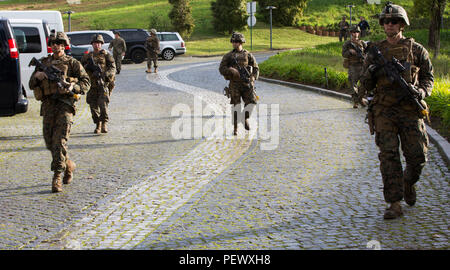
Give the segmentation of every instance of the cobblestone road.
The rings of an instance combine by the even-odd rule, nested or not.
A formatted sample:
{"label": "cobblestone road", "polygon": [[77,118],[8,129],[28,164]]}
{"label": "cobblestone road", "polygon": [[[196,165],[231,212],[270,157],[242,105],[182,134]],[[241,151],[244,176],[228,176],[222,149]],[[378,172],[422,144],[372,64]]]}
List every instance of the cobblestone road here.
{"label": "cobblestone road", "polygon": [[[433,144],[430,148],[429,161],[418,184],[418,202],[415,207],[404,206],[405,217],[391,221],[382,220],[384,204],[376,145],[364,122],[364,109],[353,110],[347,101],[278,85],[258,82],[257,89],[261,104],[255,110],[254,117],[265,115],[262,109],[267,104],[269,119],[279,119],[279,136],[277,147],[272,150],[264,150],[264,145],[273,138],[264,137],[261,133],[248,134],[241,132],[238,137],[174,139],[170,129],[178,118],[170,111],[178,104],[185,104],[194,111],[192,129],[196,131],[196,120],[224,120],[228,132],[230,119],[226,116],[195,113],[195,102],[225,110],[228,100],[221,94],[226,82],[217,73],[217,58],[204,63],[195,63],[162,67],[159,74],[144,75],[142,65],[125,65],[118,81],[111,105],[111,132],[105,136],[92,135],[93,127],[86,105],[81,105],[69,144],[71,154],[79,167],[74,183],[65,187],[62,194],[50,194],[50,154],[44,149],[37,103],[32,103],[32,110],[24,116],[0,119],[1,161],[0,192],[0,249],[300,249],[365,249],[369,240],[378,240],[382,249],[449,249],[449,171]],[[275,123],[268,123],[268,129],[277,129]]]}

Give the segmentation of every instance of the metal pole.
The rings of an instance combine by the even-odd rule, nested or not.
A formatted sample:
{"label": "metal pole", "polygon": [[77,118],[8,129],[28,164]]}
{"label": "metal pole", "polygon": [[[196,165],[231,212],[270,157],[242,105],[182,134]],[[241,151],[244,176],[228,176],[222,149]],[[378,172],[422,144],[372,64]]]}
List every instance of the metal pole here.
{"label": "metal pole", "polygon": [[272,50],[272,7],[270,7],[270,50]]}
{"label": "metal pole", "polygon": [[250,17],[251,15],[250,22],[250,29],[251,49],[252,51],[252,29],[253,21],[252,19],[253,15],[252,2],[250,2]]}
{"label": "metal pole", "polygon": [[71,14],[69,11],[68,18],[68,31],[71,32]]}
{"label": "metal pole", "polygon": [[352,24],[352,8],[356,6],[353,5],[347,5],[348,8],[349,6],[350,12],[350,19],[349,20],[351,26]]}

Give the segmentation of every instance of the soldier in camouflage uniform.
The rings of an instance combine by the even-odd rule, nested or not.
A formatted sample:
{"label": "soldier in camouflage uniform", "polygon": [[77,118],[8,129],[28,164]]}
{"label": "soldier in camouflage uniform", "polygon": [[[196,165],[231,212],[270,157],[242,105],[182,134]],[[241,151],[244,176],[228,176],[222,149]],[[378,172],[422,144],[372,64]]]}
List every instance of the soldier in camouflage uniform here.
{"label": "soldier in camouflage uniform", "polygon": [[338,26],[340,30],[339,31],[339,41],[342,42],[342,40],[346,41],[348,36],[348,29],[350,25],[349,24],[346,20],[346,18],[347,17],[343,16],[341,21],[339,22]]}
{"label": "soldier in camouflage uniform", "polygon": [[73,178],[73,172],[75,168],[75,163],[69,159],[67,145],[73,120],[76,110],[74,94],[83,94],[89,90],[90,86],[90,82],[89,77],[80,63],[75,59],[70,56],[65,55],[64,50],[69,44],[68,38],[66,34],[58,31],[55,35],[50,37],[48,42],[52,49],[53,54],[42,58],[41,61],[45,66],[54,66],[63,72],[64,81],[59,84],[48,80],[48,76],[43,72],[36,69],[32,75],[29,82],[29,86],[34,92],[36,100],[42,100],[40,116],[43,116],[43,134],[46,146],[52,153],[52,158],[51,169],[54,173],[52,184],[52,192],[62,192],[62,183],[69,184]]}
{"label": "soldier in camouflage uniform", "polygon": [[[242,115],[240,106],[241,102],[241,97],[244,102],[244,112],[245,121],[244,126],[246,130],[250,129],[248,120],[254,106],[257,102],[257,97],[254,88],[254,84],[259,75],[259,67],[253,55],[242,47],[243,43],[245,43],[245,38],[241,33],[233,32],[230,42],[231,42],[234,49],[225,55],[224,55],[220,64],[219,71],[224,77],[225,79],[230,81],[228,89],[231,100],[230,102],[233,106],[233,123],[234,129],[233,134],[237,135],[238,116]],[[238,66],[242,69],[246,69],[249,75],[249,83],[244,82],[240,75]]]}
{"label": "soldier in camouflage uniform", "polygon": [[116,31],[114,33],[115,37],[110,43],[110,44],[108,48],[109,50],[113,49],[113,57],[115,61],[116,69],[116,74],[120,74],[121,69],[121,65],[122,59],[125,55],[127,49],[125,40],[124,39],[120,37],[120,33]]}
{"label": "soldier in camouflage uniform", "polygon": [[158,55],[160,52],[160,42],[158,38],[156,33],[157,33],[155,29],[151,29],[150,32],[150,37],[148,37],[145,43],[145,47],[147,51],[147,68],[146,73],[151,73],[152,62],[154,67],[154,72],[157,73],[158,63]]}
{"label": "soldier in camouflage uniform", "polygon": [[[413,206],[416,201],[416,192],[414,184],[419,180],[422,169],[427,161],[428,139],[422,115],[418,113],[411,100],[400,98],[400,90],[398,85],[389,81],[383,70],[376,64],[373,56],[369,52],[364,64],[365,71],[361,81],[367,90],[374,89],[374,96],[372,108],[369,112],[369,123],[373,123],[372,127],[375,131],[375,141],[380,150],[379,156],[381,173],[384,186],[383,194],[386,202],[390,204],[383,215],[385,219],[397,218],[403,214],[400,202],[403,197],[408,205]],[[428,53],[424,47],[410,38],[403,37],[402,31],[409,22],[406,12],[402,7],[388,2],[379,17],[379,22],[384,28],[387,39],[373,44],[378,47],[384,57],[390,62],[394,55],[407,69],[402,73],[402,77],[412,86],[416,99],[426,106],[423,99],[431,94],[433,83],[433,68]],[[399,149],[400,144],[406,161],[406,167],[403,172]]]}
{"label": "soldier in camouflage uniform", "polygon": [[[106,50],[102,49],[102,45],[104,42],[102,35],[97,34],[93,36],[91,43],[93,47],[93,51],[84,55],[81,61],[82,64],[89,75],[92,86],[86,97],[86,101],[90,106],[93,121],[96,126],[94,133],[99,134],[100,132],[104,133],[108,133],[107,124],[109,120],[108,107],[111,93],[114,87],[115,74],[116,70],[114,59]],[[88,61],[92,56],[93,63],[101,68],[101,74],[96,74],[91,66],[90,68]]]}
{"label": "soldier in camouflage uniform", "polygon": [[348,79],[350,86],[350,91],[352,96],[353,104],[353,108],[358,108],[358,103],[365,105],[362,100],[363,91],[358,91],[358,82],[362,74],[364,55],[364,51],[367,46],[365,42],[359,39],[360,31],[359,27],[353,24],[349,29],[351,35],[351,39],[343,44],[342,51],[342,55],[344,58],[344,64],[348,69]]}

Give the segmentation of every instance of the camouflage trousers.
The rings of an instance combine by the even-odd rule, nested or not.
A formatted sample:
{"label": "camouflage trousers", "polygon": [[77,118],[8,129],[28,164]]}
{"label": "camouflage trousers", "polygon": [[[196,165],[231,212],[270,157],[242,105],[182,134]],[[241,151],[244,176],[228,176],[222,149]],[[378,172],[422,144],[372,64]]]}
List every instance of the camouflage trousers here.
{"label": "camouflage trousers", "polygon": [[348,79],[350,87],[350,92],[352,97],[352,101],[355,103],[359,102],[362,98],[363,93],[358,90],[358,82],[360,79],[362,75],[362,71],[363,67],[361,62],[361,64],[354,64],[349,66],[348,71]]}
{"label": "camouflage trousers", "polygon": [[257,103],[256,96],[255,92],[253,90],[249,90],[246,86],[239,82],[231,81],[230,82],[229,87],[231,94],[231,99],[230,104],[235,104],[233,105],[240,104],[241,102],[241,97],[244,102],[245,105],[251,104],[255,104]]}
{"label": "camouflage trousers", "polygon": [[103,89],[96,87],[92,87],[89,91],[87,95],[86,102],[89,104],[93,121],[96,124],[100,122],[108,122],[109,120],[108,110],[109,100],[109,91],[107,94]]}
{"label": "camouflage trousers", "polygon": [[155,69],[156,68],[158,67],[158,57],[157,53],[149,52],[147,52],[147,65],[148,69],[151,69],[152,66],[152,62]]}
{"label": "camouflage trousers", "polygon": [[[404,181],[412,185],[418,181],[423,168],[427,160],[427,154],[429,141],[423,119],[420,119],[415,111],[408,111],[395,107],[385,107],[381,105],[375,105],[373,109],[375,115],[374,119],[376,135],[374,139],[380,151],[379,155],[380,167],[383,183],[383,193],[386,202],[391,203],[402,200],[403,196],[403,185]],[[399,150],[401,148],[406,161],[406,166],[403,171]]]}
{"label": "camouflage trousers", "polygon": [[64,172],[66,168],[66,163],[69,158],[68,153],[67,144],[70,134],[71,127],[73,123],[74,108],[64,103],[54,99],[46,98],[48,99],[43,100],[41,107],[41,114],[43,117],[43,132],[46,148],[51,151],[52,157],[51,170],[55,172]]}
{"label": "camouflage trousers", "polygon": [[342,40],[346,41],[348,37],[348,33],[347,30],[340,30],[339,33],[339,41],[342,42]]}
{"label": "camouflage trousers", "polygon": [[115,61],[116,70],[119,74],[121,70],[122,57],[122,54],[113,54],[114,61]]}

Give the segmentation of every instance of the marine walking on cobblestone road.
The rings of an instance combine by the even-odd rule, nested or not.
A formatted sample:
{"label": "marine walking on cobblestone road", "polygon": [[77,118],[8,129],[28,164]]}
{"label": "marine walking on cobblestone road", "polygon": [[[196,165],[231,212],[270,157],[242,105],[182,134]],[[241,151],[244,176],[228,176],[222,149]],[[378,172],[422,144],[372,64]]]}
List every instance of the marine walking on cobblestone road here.
{"label": "marine walking on cobblestone road", "polygon": [[113,57],[115,61],[116,69],[116,73],[120,75],[121,68],[121,64],[123,57],[124,57],[127,50],[126,43],[124,39],[120,37],[120,33],[117,31],[114,32],[115,37],[110,43],[109,47],[108,48],[109,50],[113,49]]}
{"label": "marine walking on cobblestone road", "polygon": [[157,36],[157,32],[156,29],[151,29],[150,32],[150,36],[146,39],[145,43],[145,47],[147,52],[147,68],[146,73],[151,73],[152,63],[153,63],[154,68],[154,72],[157,73],[158,63],[158,55],[160,52],[160,41]]}
{"label": "marine walking on cobblestone road", "polygon": [[48,42],[52,49],[53,54],[41,59],[44,68],[36,68],[29,81],[29,87],[33,90],[36,99],[41,101],[41,109],[40,113],[43,118],[43,134],[47,150],[51,150],[52,158],[51,169],[54,173],[52,184],[52,192],[62,192],[62,183],[69,184],[72,180],[75,167],[75,163],[69,159],[67,145],[74,116],[76,112],[75,102],[79,99],[79,94],[84,94],[90,89],[90,79],[80,62],[70,56],[65,55],[64,48],[69,45],[68,36],[62,32],[57,32],[55,36],[50,37]]}
{"label": "marine walking on cobblestone road", "polygon": [[367,46],[365,42],[359,39],[360,31],[359,26],[353,25],[348,29],[351,35],[351,39],[343,44],[342,51],[342,55],[344,58],[344,67],[348,69],[348,79],[350,87],[350,90],[353,102],[353,108],[358,108],[358,103],[365,105],[362,100],[364,91],[358,91],[358,82],[362,74],[363,63],[365,55],[364,51]]}
{"label": "marine walking on cobblestone road", "polygon": [[99,134],[108,132],[107,124],[109,120],[108,107],[111,94],[114,88],[114,85],[116,69],[114,59],[111,54],[101,47],[104,42],[103,35],[97,34],[92,37],[91,43],[93,48],[93,51],[86,54],[82,57],[81,62],[90,77],[91,83],[91,88],[87,95],[86,100],[90,107],[93,121],[96,126],[94,133]]}
{"label": "marine walking on cobblestone road", "polygon": [[[233,104],[233,125],[234,129],[233,134],[237,135],[238,120],[242,119],[242,113],[244,113],[245,122],[243,123],[246,130],[250,130],[249,119],[253,109],[257,102],[258,97],[256,95],[254,85],[259,76],[259,68],[255,58],[252,54],[243,48],[243,43],[245,43],[245,39],[243,34],[236,32],[234,32],[231,37],[230,41],[233,47],[233,50],[223,56],[219,68],[219,72],[223,75],[225,79],[230,81],[229,86],[225,88],[225,94],[231,99],[230,104]],[[241,97],[244,102],[244,110],[241,112]]]}
{"label": "marine walking on cobblestone road", "polygon": [[[427,116],[426,104],[422,99],[431,95],[433,84],[433,67],[427,51],[422,45],[416,42],[411,38],[405,38],[402,32],[409,22],[406,12],[403,7],[388,2],[381,13],[378,21],[384,28],[387,38],[369,45],[368,52],[364,65],[364,73],[361,81],[367,90],[374,89],[374,98],[369,107],[368,114],[370,131],[375,133],[375,141],[379,149],[380,168],[383,181],[383,193],[386,202],[390,204],[383,215],[385,219],[397,218],[403,214],[400,201],[404,198],[408,205],[413,206],[416,201],[415,183],[419,180],[422,170],[427,160],[427,154],[429,141],[423,119]],[[403,172],[399,149],[400,145],[406,161],[406,167]]]}

